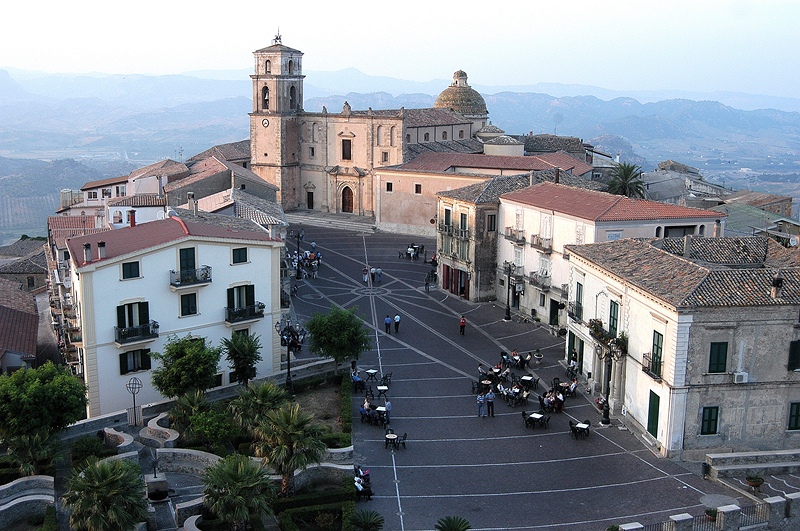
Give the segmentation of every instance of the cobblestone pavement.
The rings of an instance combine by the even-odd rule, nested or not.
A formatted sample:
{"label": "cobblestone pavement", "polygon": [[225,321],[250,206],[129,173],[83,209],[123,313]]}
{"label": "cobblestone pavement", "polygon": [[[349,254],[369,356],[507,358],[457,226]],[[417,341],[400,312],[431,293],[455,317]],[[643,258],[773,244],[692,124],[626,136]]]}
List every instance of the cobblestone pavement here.
{"label": "cobblestone pavement", "polygon": [[[301,322],[335,304],[356,310],[371,329],[375,348],[364,355],[358,366],[393,374],[389,392],[392,404],[391,427],[399,434],[408,433],[407,448],[385,448],[383,428],[357,422],[359,397],[354,398],[354,439],[356,460],[370,471],[375,497],[358,505],[378,511],[386,518],[386,530],[414,531],[432,529],[438,518],[452,514],[466,518],[474,529],[548,529],[603,530],[609,525],[636,521],[646,524],[666,521],[670,515],[686,512],[700,516],[709,500],[750,503],[741,493],[707,480],[676,463],[656,455],[616,418],[609,427],[599,427],[600,414],[590,397],[583,395],[568,399],[564,413],[553,415],[548,429],[525,429],[521,412],[539,409],[536,398],[529,405],[513,408],[498,400],[495,417],[479,418],[471,382],[477,378],[477,364],[495,365],[501,351],[541,349],[545,359],[529,371],[548,384],[555,377],[565,378],[562,363],[564,342],[538,323],[502,320],[506,309],[495,303],[470,303],[439,289],[424,290],[424,278],[431,265],[398,257],[411,241],[434,250],[435,242],[414,237],[382,233],[360,234],[305,226],[304,250],[313,239],[324,255],[318,278],[299,281],[295,310]],[[567,421],[591,420],[591,434],[587,438],[573,439]],[[364,282],[360,273],[365,264],[382,268],[381,282]],[[384,316],[401,314],[400,333],[384,333]],[[459,335],[458,319],[463,314],[467,320],[466,334]]]}

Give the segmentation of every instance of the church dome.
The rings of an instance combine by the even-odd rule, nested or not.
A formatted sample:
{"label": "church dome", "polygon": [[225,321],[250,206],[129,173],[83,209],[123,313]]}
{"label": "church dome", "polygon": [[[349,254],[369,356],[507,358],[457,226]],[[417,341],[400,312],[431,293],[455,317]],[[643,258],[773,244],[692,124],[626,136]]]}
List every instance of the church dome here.
{"label": "church dome", "polygon": [[467,75],[463,70],[458,70],[453,75],[453,83],[439,94],[434,104],[434,108],[441,108],[450,109],[466,116],[479,116],[488,114],[484,98],[474,89],[469,86],[467,82]]}

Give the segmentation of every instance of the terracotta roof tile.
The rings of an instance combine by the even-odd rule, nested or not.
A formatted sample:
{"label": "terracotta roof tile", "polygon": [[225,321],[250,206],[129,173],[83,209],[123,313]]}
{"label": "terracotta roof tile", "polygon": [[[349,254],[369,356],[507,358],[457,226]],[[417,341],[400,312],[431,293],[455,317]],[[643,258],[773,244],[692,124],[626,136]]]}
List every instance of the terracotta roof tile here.
{"label": "terracotta roof tile", "polygon": [[453,172],[457,167],[480,169],[506,170],[517,171],[541,171],[558,167],[565,171],[575,168],[584,174],[587,167],[589,172],[592,168],[565,154],[544,154],[547,156],[511,156],[455,153],[423,153],[412,160],[398,167],[399,169],[444,172]]}
{"label": "terracotta roof tile", "polygon": [[47,274],[47,262],[45,256],[44,250],[40,245],[40,250],[29,255],[7,263],[0,265],[0,274]]}
{"label": "terracotta roof tile", "polygon": [[131,196],[116,198],[108,200],[107,204],[111,206],[150,207],[166,206],[166,197],[155,194],[137,194]]}
{"label": "terracotta roof tile", "polygon": [[449,109],[441,108],[426,108],[422,109],[403,109],[404,122],[405,128],[414,127],[423,127],[447,125],[471,124],[472,122],[461,114]]}
{"label": "terracotta roof tile", "polygon": [[189,158],[188,161],[192,162],[211,157],[215,157],[219,159],[230,161],[249,160],[251,155],[250,140],[246,139],[241,141],[214,146],[204,151]]}

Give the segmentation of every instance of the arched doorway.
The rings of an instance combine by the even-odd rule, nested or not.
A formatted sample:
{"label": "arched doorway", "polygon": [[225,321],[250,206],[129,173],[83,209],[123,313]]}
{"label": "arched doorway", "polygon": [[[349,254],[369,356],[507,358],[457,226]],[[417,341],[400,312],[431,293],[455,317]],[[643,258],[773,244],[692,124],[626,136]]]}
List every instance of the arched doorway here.
{"label": "arched doorway", "polygon": [[353,213],[354,203],[353,196],[353,192],[351,188],[347,186],[345,186],[342,191],[341,196],[342,212]]}

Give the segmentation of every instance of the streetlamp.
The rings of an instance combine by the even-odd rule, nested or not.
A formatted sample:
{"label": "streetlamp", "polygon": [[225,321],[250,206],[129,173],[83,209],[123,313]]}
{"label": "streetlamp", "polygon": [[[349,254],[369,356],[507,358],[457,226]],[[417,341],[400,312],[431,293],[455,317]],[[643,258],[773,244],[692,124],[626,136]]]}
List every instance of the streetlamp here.
{"label": "streetlamp", "polygon": [[292,340],[299,341],[299,334],[296,329],[292,327],[291,320],[287,317],[284,323],[282,319],[276,322],[275,327],[276,331],[283,337],[285,331],[285,339],[287,347],[287,372],[285,385],[290,394],[293,395],[293,385],[291,373],[291,364]]}
{"label": "streetlamp", "polygon": [[296,280],[302,279],[302,275],[300,267],[300,243],[304,236],[304,229],[298,230],[288,230],[288,237],[296,237],[297,256],[296,267]]}
{"label": "streetlamp", "polygon": [[143,385],[142,381],[137,377],[132,377],[126,384],[126,388],[133,398],[132,419],[129,415],[129,425],[139,425],[139,415],[137,415],[136,404],[136,394],[142,389]]}
{"label": "streetlamp", "polygon": [[619,361],[622,357],[622,351],[617,348],[604,348],[601,344],[596,344],[595,351],[600,360],[604,360],[606,367],[604,402],[603,411],[603,416],[601,420],[601,425],[610,425],[610,411],[609,400],[611,380],[611,374],[614,361]]}
{"label": "streetlamp", "polygon": [[505,261],[504,263],[504,267],[507,278],[507,301],[505,314],[504,321],[511,321],[510,297],[511,289],[510,277],[516,271],[516,266],[513,262]]}

